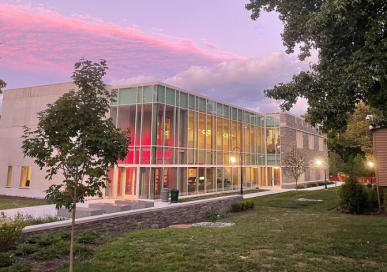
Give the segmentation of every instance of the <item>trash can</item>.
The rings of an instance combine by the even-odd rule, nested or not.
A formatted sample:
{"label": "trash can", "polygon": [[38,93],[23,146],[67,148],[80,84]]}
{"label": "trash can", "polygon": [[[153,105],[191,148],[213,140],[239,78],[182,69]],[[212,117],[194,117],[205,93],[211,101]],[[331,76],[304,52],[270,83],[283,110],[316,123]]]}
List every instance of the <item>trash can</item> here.
{"label": "trash can", "polygon": [[171,192],[171,203],[178,203],[179,190],[175,189],[172,189]]}
{"label": "trash can", "polygon": [[164,202],[168,202],[169,200],[169,189],[167,188],[163,188],[161,191],[161,201]]}

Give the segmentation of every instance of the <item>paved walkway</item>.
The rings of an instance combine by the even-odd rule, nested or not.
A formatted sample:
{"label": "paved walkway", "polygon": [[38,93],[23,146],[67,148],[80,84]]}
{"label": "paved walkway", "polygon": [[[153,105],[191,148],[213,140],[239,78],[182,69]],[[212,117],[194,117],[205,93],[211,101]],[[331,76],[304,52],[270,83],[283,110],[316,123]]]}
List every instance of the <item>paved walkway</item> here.
{"label": "paved walkway", "polygon": [[[36,218],[44,218],[50,216],[56,216],[57,212],[54,205],[43,205],[39,206],[35,206],[13,209],[3,210],[7,216],[14,216],[18,213],[21,213],[25,215],[30,215]],[[294,189],[271,189],[273,190],[268,190],[260,192],[247,194],[243,196],[245,200],[246,199],[275,194],[287,192],[296,190]],[[94,200],[89,200],[84,203],[78,203],[77,206],[80,207],[88,207],[92,203],[114,203],[116,199],[98,199]],[[159,208],[166,207],[172,205],[177,205],[167,202],[155,201],[154,208]],[[324,186],[317,186],[319,187],[314,187],[302,189],[299,189],[299,191],[311,191],[324,189]],[[328,185],[328,189],[333,187],[343,185],[343,182],[337,182],[336,184]],[[200,199],[196,201],[201,201]],[[195,200],[191,202],[196,202]]]}

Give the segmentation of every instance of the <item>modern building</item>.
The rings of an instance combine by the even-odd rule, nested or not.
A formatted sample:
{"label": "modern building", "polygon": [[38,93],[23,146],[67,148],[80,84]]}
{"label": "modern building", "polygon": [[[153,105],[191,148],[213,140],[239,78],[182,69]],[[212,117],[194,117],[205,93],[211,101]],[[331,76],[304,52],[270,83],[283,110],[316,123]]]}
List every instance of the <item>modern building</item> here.
{"label": "modern building", "polygon": [[[281,173],[281,158],[293,144],[303,150],[311,164],[316,157],[326,158],[327,154],[325,138],[317,129],[310,126],[301,118],[288,113],[269,114],[265,115],[158,82],[151,83],[107,87],[118,92],[117,101],[111,105],[110,117],[119,129],[130,129],[132,141],[129,147],[129,153],[125,160],[118,162],[118,166],[110,172],[112,182],[104,192],[106,197],[121,198],[159,199],[162,188],[178,189],[181,196],[240,190],[241,182],[241,168],[243,175],[243,186],[245,190],[258,188],[294,188],[293,182]],[[24,157],[21,148],[22,126],[36,127],[38,112],[45,109],[47,105],[75,87],[72,83],[50,85],[9,90],[4,91],[2,119],[0,125],[0,194],[26,196],[43,197],[46,189],[52,184],[61,182],[60,176],[50,181],[44,179],[45,171],[40,169],[34,164],[33,159]],[[312,167],[307,172],[300,183],[314,182],[323,179],[323,172]],[[238,160],[232,162],[232,155]]]}

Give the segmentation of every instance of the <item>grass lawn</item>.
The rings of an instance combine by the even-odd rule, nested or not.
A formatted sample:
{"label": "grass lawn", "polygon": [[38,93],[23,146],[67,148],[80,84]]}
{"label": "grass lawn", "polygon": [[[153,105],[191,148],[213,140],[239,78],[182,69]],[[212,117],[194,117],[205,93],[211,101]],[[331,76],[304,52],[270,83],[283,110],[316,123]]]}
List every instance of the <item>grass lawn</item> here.
{"label": "grass lawn", "polygon": [[24,198],[21,197],[5,196],[0,195],[0,210],[2,210],[18,208],[33,206],[43,205],[47,205],[47,204],[46,200],[42,199]]}
{"label": "grass lawn", "polygon": [[[128,233],[99,248],[94,258],[84,263],[76,262],[75,271],[87,272],[126,271],[145,271],[150,272],[171,271],[244,271],[387,271],[387,217],[344,215],[333,210],[339,202],[335,189],[299,192],[299,197],[324,200],[321,202],[311,202],[295,203],[295,192],[266,196],[253,199],[256,205],[254,210],[243,213],[232,214],[223,221],[235,222],[237,226],[226,228],[204,228],[147,230]],[[67,271],[64,267],[60,271]]]}

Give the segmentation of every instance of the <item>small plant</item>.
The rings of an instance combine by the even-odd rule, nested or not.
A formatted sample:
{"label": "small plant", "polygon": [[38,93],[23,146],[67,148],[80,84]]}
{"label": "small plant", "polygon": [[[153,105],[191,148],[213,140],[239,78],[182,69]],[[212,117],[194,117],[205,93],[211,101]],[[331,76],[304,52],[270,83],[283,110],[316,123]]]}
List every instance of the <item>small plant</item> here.
{"label": "small plant", "polygon": [[232,211],[234,212],[238,212],[243,211],[249,209],[253,209],[254,207],[254,202],[250,200],[245,200],[232,204]]}
{"label": "small plant", "polygon": [[233,203],[232,206],[232,211],[235,212],[240,212],[242,210],[242,206],[240,202],[236,203]]}
{"label": "small plant", "polygon": [[0,268],[6,267],[10,266],[16,262],[16,259],[14,255],[10,253],[0,253]]}
{"label": "small plant", "polygon": [[37,245],[45,247],[51,245],[55,242],[55,240],[53,236],[49,236],[40,234],[30,236],[27,240],[27,243],[32,244],[37,244]]}
{"label": "small plant", "polygon": [[207,212],[206,216],[206,220],[213,222],[224,218],[226,217],[226,212],[222,209],[213,209],[208,212]]}
{"label": "small plant", "polygon": [[20,256],[32,254],[38,251],[41,248],[36,244],[23,244],[19,246],[18,245],[16,252],[14,253],[18,256]]}
{"label": "small plant", "polygon": [[31,216],[31,215],[27,215],[25,219],[26,219],[26,224],[27,226],[34,225],[50,223],[60,221],[64,220],[63,219],[55,216],[37,217],[37,218]]}
{"label": "small plant", "polygon": [[371,189],[372,188],[372,184],[369,183],[366,185],[368,189]]}
{"label": "small plant", "polygon": [[27,264],[17,263],[13,264],[13,265],[6,268],[0,269],[0,272],[31,272],[32,270],[32,266]]}
{"label": "small plant", "polygon": [[74,249],[74,256],[77,258],[81,259],[85,259],[93,257],[95,252],[94,249],[87,247],[83,245],[77,244],[75,244]]}
{"label": "small plant", "polygon": [[87,230],[89,231],[85,231],[79,234],[78,234],[77,238],[77,242],[81,244],[91,244],[95,243],[95,242],[100,236],[99,232],[95,230]]}
{"label": "small plant", "polygon": [[340,189],[339,193],[340,199],[340,206],[342,210],[348,213],[360,214],[364,212],[368,207],[368,198],[367,193],[364,186],[358,182],[359,181],[353,176],[346,179],[344,185]]}
{"label": "small plant", "polygon": [[17,241],[21,235],[23,229],[26,225],[25,219],[23,215],[18,213],[14,218],[13,218],[6,216],[4,212],[1,212],[0,217],[0,252],[5,252],[14,247]]}

